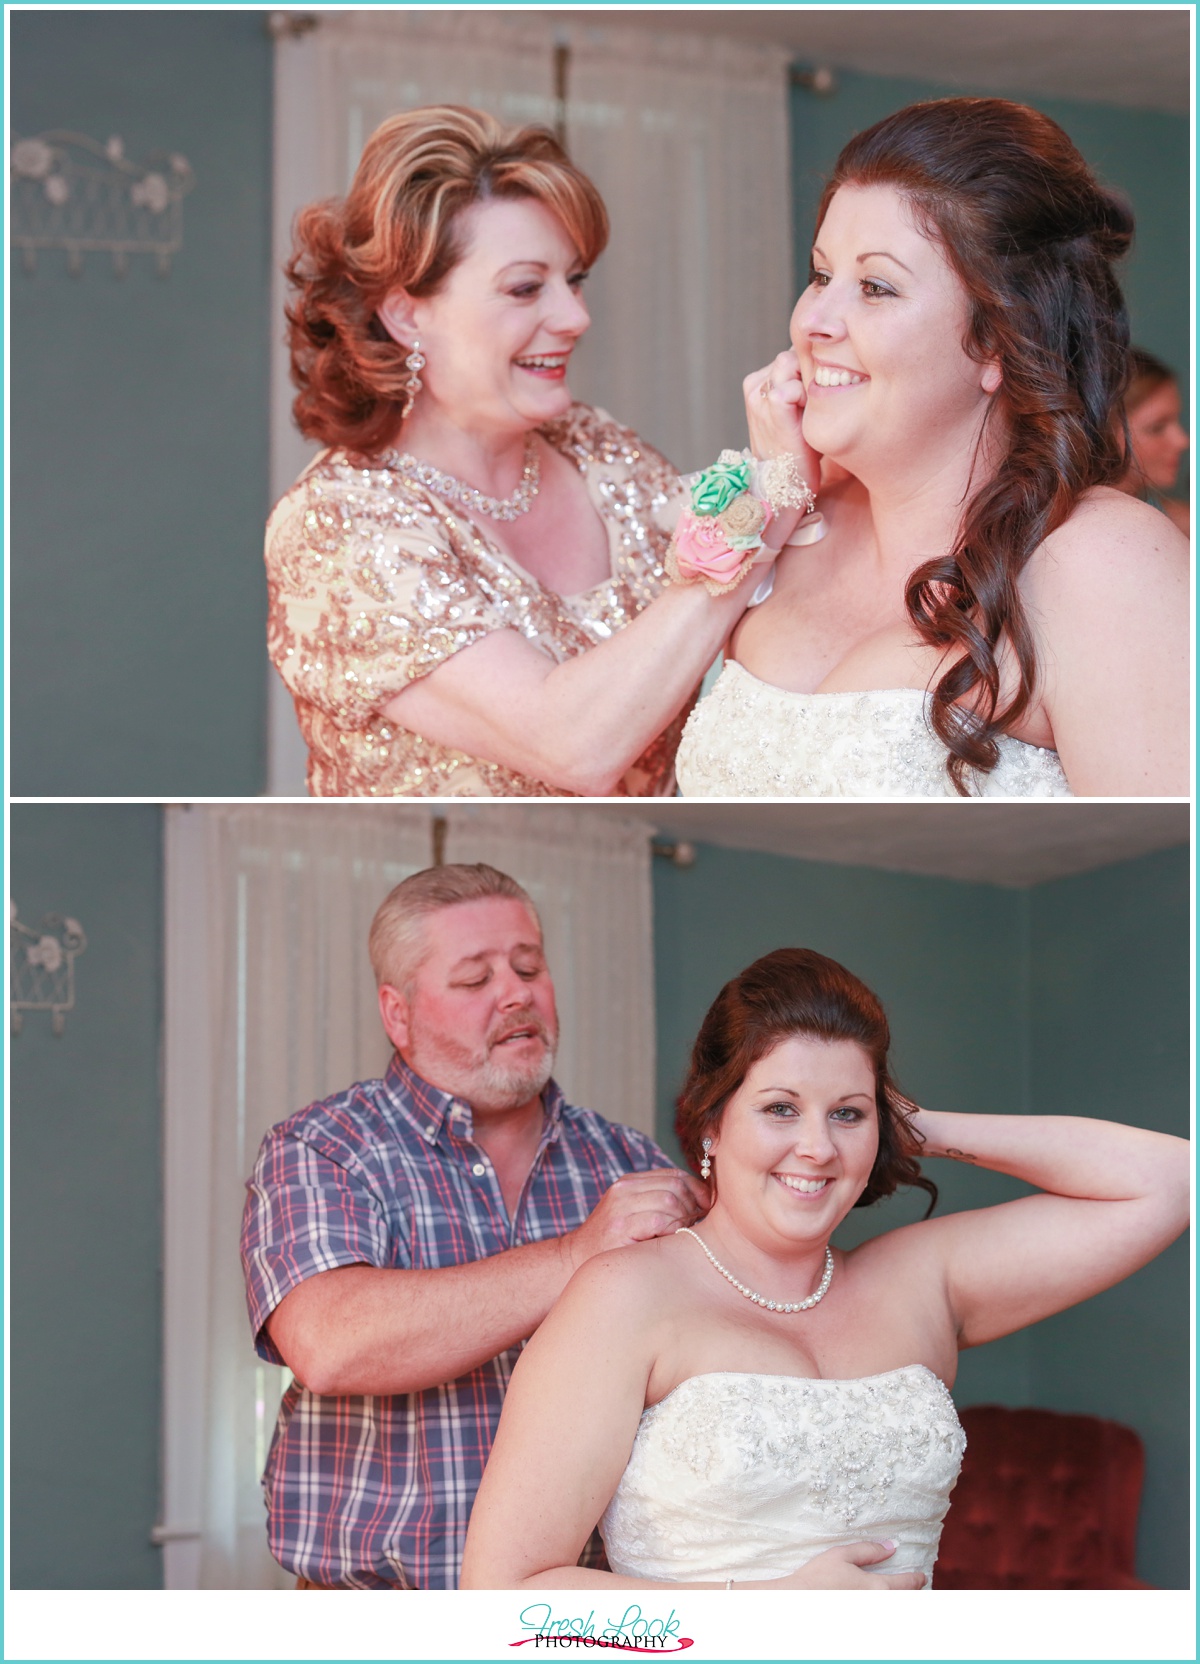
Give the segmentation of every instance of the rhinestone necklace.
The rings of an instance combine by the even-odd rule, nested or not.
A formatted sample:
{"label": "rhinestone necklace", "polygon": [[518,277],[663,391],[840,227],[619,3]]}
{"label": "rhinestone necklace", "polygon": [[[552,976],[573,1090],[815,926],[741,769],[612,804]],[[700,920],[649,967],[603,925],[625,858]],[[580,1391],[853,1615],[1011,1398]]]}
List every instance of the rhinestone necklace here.
{"label": "rhinestone necklace", "polygon": [[696,1232],[688,1227],[680,1227],[675,1234],[687,1234],[694,1237],[715,1269],[744,1297],[767,1310],[783,1313],[790,1313],[810,1309],[820,1302],[828,1291],[834,1270],[834,1262],[831,1250],[827,1244],[825,1252],[825,1267],[820,1283],[814,1293],[803,1301],[791,1303],[774,1301],[754,1292],[739,1282],[727,1268],[723,1266]]}
{"label": "rhinestone necklace", "polygon": [[509,522],[529,512],[538,493],[540,478],[540,466],[535,439],[532,433],[526,436],[522,476],[511,496],[503,499],[489,496],[451,475],[441,471],[407,453],[390,453],[386,459],[388,466],[425,486],[443,499],[502,522]]}

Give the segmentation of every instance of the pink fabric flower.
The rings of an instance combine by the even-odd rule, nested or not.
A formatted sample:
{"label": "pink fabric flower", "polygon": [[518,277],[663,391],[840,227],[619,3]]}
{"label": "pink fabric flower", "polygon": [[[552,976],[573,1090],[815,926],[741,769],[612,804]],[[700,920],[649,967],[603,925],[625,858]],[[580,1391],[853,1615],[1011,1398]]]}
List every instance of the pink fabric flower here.
{"label": "pink fabric flower", "polygon": [[717,521],[708,517],[698,518],[686,511],[680,517],[675,534],[675,557],[681,573],[686,577],[706,578],[719,583],[728,582],[738,574],[746,557],[744,552],[733,548],[726,539]]}

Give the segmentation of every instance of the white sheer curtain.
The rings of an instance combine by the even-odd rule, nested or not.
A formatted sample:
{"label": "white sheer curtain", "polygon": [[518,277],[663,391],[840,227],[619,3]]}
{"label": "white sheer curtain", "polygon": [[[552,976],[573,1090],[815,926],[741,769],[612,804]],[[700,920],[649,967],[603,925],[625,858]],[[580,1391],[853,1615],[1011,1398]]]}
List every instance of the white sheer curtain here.
{"label": "white sheer curtain", "polygon": [[[568,149],[599,187],[611,215],[612,237],[586,291],[594,320],[572,367],[572,390],[632,426],[683,469],[702,467],[724,447],[746,442],[740,380],[786,345],[792,290],[786,69],[789,55],[780,48],[738,39],[734,12],[728,38],[689,34],[680,13],[665,27],[541,17],[535,12],[381,10],[322,12],[310,33],[279,39],[276,53],[275,318],[281,317],[285,292],[278,274],[290,245],[290,222],[302,203],[345,191],[366,137],[386,116],[430,102],[466,103],[487,109],[507,122],[552,124],[564,113]],[[290,426],[291,389],[281,340],[276,339],[272,406],[272,487],[278,497],[312,453]],[[286,691],[272,679],[271,791],[303,792],[303,754]],[[568,97],[561,113],[553,92],[555,46],[568,49]]]}
{"label": "white sheer curtain", "polygon": [[578,395],[611,410],[687,471],[714,461],[722,447],[746,443],[741,379],[787,346],[793,294],[785,52],[761,44],[628,27],[571,30],[572,52],[565,132],[572,157],[597,183],[612,216],[612,241],[588,282],[588,299],[596,321],[579,348],[573,383]]}
{"label": "white sheer curtain", "polygon": [[[366,944],[369,922],[382,896],[404,876],[431,863],[434,815],[428,806],[343,805],[198,807],[167,810],[166,1216],[163,1541],[167,1587],[279,1587],[289,1582],[267,1553],[259,1482],[286,1373],[255,1359],[250,1343],[237,1249],[244,1183],[265,1129],[307,1103],[384,1070],[390,1053],[378,1023]],[[442,817],[445,860],[489,860],[527,885],[543,917],[564,1037],[556,1074],[570,1098],[649,1131],[653,1129],[653,981],[648,830],[604,810],[512,806],[454,806]]]}

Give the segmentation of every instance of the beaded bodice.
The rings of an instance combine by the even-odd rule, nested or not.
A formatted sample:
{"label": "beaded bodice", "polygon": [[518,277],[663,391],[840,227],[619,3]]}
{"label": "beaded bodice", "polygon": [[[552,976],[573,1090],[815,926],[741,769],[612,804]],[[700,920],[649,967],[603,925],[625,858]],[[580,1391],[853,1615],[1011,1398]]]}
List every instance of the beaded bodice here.
{"label": "beaded bodice", "polygon": [[[324,452],[278,504],[268,525],[266,547],[269,599],[268,643],[271,656],[293,695],[309,754],[309,791],[316,796],[558,796],[556,789],[493,762],[440,745],[386,718],[381,711],[394,695],[456,653],[497,630],[513,630],[557,663],[586,650],[619,631],[658,594],[665,581],[663,560],[681,503],[679,476],[661,456],[603,412],[576,404],[565,418],[538,431],[578,470],[609,538],[610,576],[584,593],[564,598],[521,569],[492,539],[487,521],[439,498],[428,485],[380,459],[374,466],[356,466],[341,452]],[[685,712],[680,714],[626,773],[619,795],[658,795],[674,790],[674,755]]]}
{"label": "beaded bodice", "polygon": [[[947,752],[927,721],[928,694],[916,688],[801,694],[760,681],[735,661],[728,661],[709,696],[696,705],[687,723],[676,763],[683,796],[838,798],[936,798],[956,795],[946,771]],[[982,797],[1068,797],[1072,795],[1057,753],[1002,735],[998,767],[975,781],[972,794]]]}
{"label": "beaded bodice", "polygon": [[620,1574],[682,1582],[785,1576],[830,1547],[889,1536],[898,1547],[880,1571],[932,1571],[943,1520],[966,1445],[949,1392],[924,1365],[911,1365],[862,1379],[832,1380],[761,1374],[717,1373],[691,1377],[642,1415],[627,1467],[600,1524],[610,1566]]}

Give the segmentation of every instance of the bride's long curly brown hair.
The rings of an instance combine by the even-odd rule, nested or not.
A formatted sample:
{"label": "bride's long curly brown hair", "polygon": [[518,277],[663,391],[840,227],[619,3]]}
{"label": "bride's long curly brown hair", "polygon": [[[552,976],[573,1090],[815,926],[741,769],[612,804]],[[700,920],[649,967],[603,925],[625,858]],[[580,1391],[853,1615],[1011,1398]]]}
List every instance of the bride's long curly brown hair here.
{"label": "bride's long curly brown hair", "polygon": [[[954,661],[932,689],[931,722],[949,752],[947,769],[958,793],[970,795],[972,771],[987,774],[999,760],[997,740],[1020,722],[1036,694],[1037,666],[1033,638],[1018,590],[1019,576],[1039,544],[1068,518],[1085,489],[1117,481],[1123,469],[1121,400],[1128,372],[1129,325],[1113,262],[1131,247],[1134,218],[1124,200],[1098,182],[1065,132],[1050,118],[1027,106],[993,98],[949,98],[904,108],[851,139],[839,157],[818,209],[819,228],[835,190],[846,184],[893,186],[910,200],[922,230],[941,245],[969,297],[969,323],[964,348],[975,361],[998,363],[1003,381],[988,416],[1004,423],[1008,443],[999,468],[966,502],[956,545],[913,571],[906,590],[907,611],[919,636]],[[1010,648],[1018,678],[1015,692],[1001,700],[1000,644]]]}

